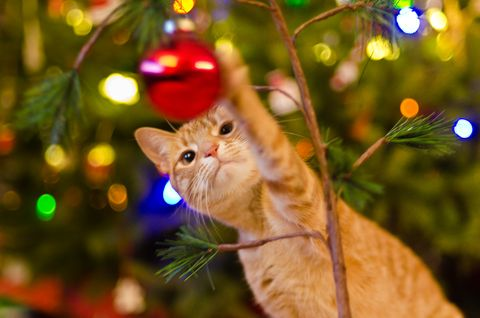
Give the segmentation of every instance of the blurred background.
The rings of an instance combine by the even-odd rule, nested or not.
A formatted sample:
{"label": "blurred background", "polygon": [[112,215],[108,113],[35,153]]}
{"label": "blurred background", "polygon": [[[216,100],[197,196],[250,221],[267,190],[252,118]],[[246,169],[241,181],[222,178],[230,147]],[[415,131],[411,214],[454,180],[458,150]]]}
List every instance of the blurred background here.
{"label": "blurred background", "polygon": [[[79,73],[83,96],[82,121],[69,142],[52,144],[36,129],[19,129],[15,122],[24,91],[44,78],[69,70],[78,52],[101,20],[121,2],[117,0],[0,0],[0,317],[263,317],[246,284],[236,254],[221,254],[197,277],[184,282],[175,280],[167,284],[155,274],[162,264],[155,254],[160,242],[173,236],[179,225],[199,221],[170,188],[167,176],[159,176],[155,168],[140,151],[133,138],[133,131],[142,125],[170,129],[168,123],[151,107],[137,69],[145,50],[137,48],[136,33],[125,25],[109,26],[101,36],[84,62]],[[451,131],[457,135],[458,145],[454,154],[440,157],[395,146],[384,147],[362,168],[371,180],[382,186],[382,191],[350,198],[350,203],[402,239],[424,259],[439,280],[449,298],[463,310],[467,317],[480,317],[480,172],[478,127],[480,117],[480,0],[402,0],[394,4],[397,10],[391,24],[397,35],[395,41],[372,28],[365,29],[359,14],[345,13],[310,27],[299,36],[296,43],[312,93],[320,125],[332,136],[343,139],[342,146],[358,155],[390,129],[399,118],[444,111],[453,122]],[[194,7],[189,14],[205,42],[215,45],[237,45],[250,67],[253,84],[279,87],[298,98],[298,90],[292,78],[288,56],[267,10],[229,0],[182,2],[181,8]],[[312,156],[312,148],[301,113],[281,93],[259,93],[285,129],[300,155],[308,161]],[[310,0],[279,0],[291,30],[307,19],[342,2]],[[215,223],[216,235],[224,242],[235,242],[235,232]],[[202,226],[213,227],[209,219]],[[161,4],[168,7],[172,4],[165,0]]]}

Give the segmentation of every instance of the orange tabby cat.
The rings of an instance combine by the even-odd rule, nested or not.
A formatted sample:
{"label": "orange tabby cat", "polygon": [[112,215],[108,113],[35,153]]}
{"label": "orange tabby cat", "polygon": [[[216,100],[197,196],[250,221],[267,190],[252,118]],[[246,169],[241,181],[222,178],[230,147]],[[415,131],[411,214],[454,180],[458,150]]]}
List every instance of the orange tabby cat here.
{"label": "orange tabby cat", "polygon": [[[161,172],[169,174],[172,185],[191,207],[237,229],[240,241],[253,240],[305,230],[318,230],[326,237],[326,222],[321,184],[316,175],[299,157],[277,123],[265,109],[249,82],[247,70],[237,53],[219,55],[223,67],[226,102],[208,112],[205,116],[184,125],[175,134],[152,128],[140,128],[134,134],[142,150]],[[463,316],[458,309],[447,301],[428,269],[412,251],[398,240],[347,206],[340,199],[337,206],[342,234],[352,314],[354,318],[419,317],[451,318]],[[301,317],[322,318],[337,317],[335,294],[331,260],[325,245],[318,240],[303,237],[272,242],[256,249],[242,250],[239,254],[247,280],[258,302],[271,317]]]}

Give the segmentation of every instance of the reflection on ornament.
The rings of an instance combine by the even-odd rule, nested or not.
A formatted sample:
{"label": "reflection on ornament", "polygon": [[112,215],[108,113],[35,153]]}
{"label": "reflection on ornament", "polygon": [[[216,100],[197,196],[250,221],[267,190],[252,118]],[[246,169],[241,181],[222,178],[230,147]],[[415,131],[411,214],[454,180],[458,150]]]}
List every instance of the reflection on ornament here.
{"label": "reflection on ornament", "polygon": [[169,44],[158,48],[141,61],[139,71],[144,76],[148,94],[155,109],[168,118],[179,121],[193,119],[208,110],[216,101],[220,93],[220,72],[217,60],[211,49],[197,39],[195,34],[189,31],[192,23],[190,20],[182,19],[175,25],[179,30],[174,32],[171,36]]}
{"label": "reflection on ornament", "polygon": [[307,139],[302,139],[295,144],[295,149],[302,159],[306,161],[312,157],[314,153],[314,149],[312,143]]}
{"label": "reflection on ornament", "polygon": [[316,61],[321,62],[327,66],[331,66],[335,64],[337,59],[336,56],[335,52],[333,51],[329,45],[323,43],[319,43],[315,45],[314,44],[313,49]]}
{"label": "reflection on ornament", "polygon": [[56,208],[56,201],[54,197],[52,195],[48,194],[42,194],[37,200],[36,206],[37,216],[40,220],[44,221],[48,221],[52,219],[54,217]]}
{"label": "reflection on ornament", "polygon": [[175,191],[172,186],[170,180],[165,184],[165,186],[163,192],[163,198],[166,203],[170,205],[175,205],[181,201],[182,199],[180,195]]}
{"label": "reflection on ornament", "polygon": [[56,144],[53,144],[49,146],[45,152],[44,157],[48,165],[57,170],[61,170],[66,167],[67,161],[66,155],[64,150],[60,145]]}
{"label": "reflection on ornament", "polygon": [[427,10],[426,15],[428,21],[433,29],[440,32],[445,31],[448,27],[448,21],[446,16],[440,9],[436,8],[432,8]]}
{"label": "reflection on ornament", "polygon": [[406,34],[410,34],[410,35],[415,33],[419,30],[420,26],[420,21],[419,16],[417,12],[411,8],[405,8],[401,9],[396,17],[396,21],[399,28],[402,32]]}
{"label": "reflection on ornament", "polygon": [[410,98],[406,98],[401,102],[400,107],[400,111],[403,116],[407,118],[411,118],[417,115],[419,111],[419,106],[418,102],[414,99]]}
{"label": "reflection on ornament", "polygon": [[109,187],[109,188],[107,196],[108,196],[108,201],[111,208],[115,211],[119,212],[123,211],[127,208],[128,198],[127,194],[127,190],[125,186],[121,184],[114,184]]}
{"label": "reflection on ornament", "polygon": [[146,307],[145,300],[145,294],[141,286],[135,279],[126,277],[128,278],[120,278],[117,283],[115,287],[113,292],[114,302],[114,307],[116,311],[120,314],[125,315],[129,315],[140,314],[145,311]]}
{"label": "reflection on ornament", "polygon": [[186,14],[190,12],[193,8],[195,4],[195,0],[174,0],[172,5],[173,11],[179,14]]}
{"label": "reflection on ornament", "polygon": [[413,6],[414,0],[392,0],[393,6],[393,7],[397,9],[401,9]]}
{"label": "reflection on ornament", "polygon": [[463,139],[467,139],[473,136],[474,130],[473,124],[468,120],[463,118],[460,118],[454,123],[453,130],[456,135],[460,138]]}
{"label": "reflection on ornament", "polygon": [[373,37],[368,43],[366,47],[366,52],[368,57],[372,60],[379,60],[383,59],[392,54],[392,47],[389,41],[380,35],[376,35],[378,36]]}
{"label": "reflection on ornament", "polygon": [[1,202],[3,206],[6,210],[14,211],[19,209],[21,205],[21,199],[19,195],[16,191],[10,190],[4,193],[1,198]]}
{"label": "reflection on ornament", "polygon": [[286,76],[283,72],[279,70],[275,70],[267,74],[267,81],[270,86],[277,88],[289,94],[291,98],[282,93],[278,91],[271,91],[268,96],[268,101],[271,108],[273,112],[277,115],[286,115],[293,112],[298,110],[296,103],[292,99],[292,98],[296,101],[300,101],[300,93],[296,82],[293,78]]}
{"label": "reflection on ornament", "polygon": [[6,155],[10,154],[13,149],[15,145],[15,132],[6,126],[0,126],[0,156],[2,155]]}
{"label": "reflection on ornament", "polygon": [[138,102],[139,98],[137,81],[132,77],[120,74],[121,73],[113,73],[99,83],[99,90],[102,96],[106,97],[111,101],[115,103],[120,104],[132,105]]}

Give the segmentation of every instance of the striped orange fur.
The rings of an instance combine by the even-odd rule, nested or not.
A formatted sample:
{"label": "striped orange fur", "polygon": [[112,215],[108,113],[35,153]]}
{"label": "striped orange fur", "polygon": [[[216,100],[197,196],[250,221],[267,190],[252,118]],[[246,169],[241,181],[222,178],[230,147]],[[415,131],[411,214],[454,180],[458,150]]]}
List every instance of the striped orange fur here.
{"label": "striped orange fur", "polygon": [[[237,54],[224,54],[219,57],[223,67],[226,100],[202,117],[186,124],[173,134],[153,128],[140,128],[134,134],[141,148],[161,172],[169,174],[173,186],[191,207],[237,229],[240,241],[258,239],[305,230],[318,230],[326,236],[326,219],[321,185],[316,175],[299,157],[275,120],[266,110],[250,84],[247,69]],[[448,302],[428,269],[414,253],[397,239],[347,206],[339,199],[337,207],[342,235],[352,313],[355,318],[417,317],[452,318],[463,316],[458,309]],[[304,238],[295,238],[270,243],[258,248],[239,252],[246,278],[257,301],[271,317],[295,317],[318,318],[337,317],[332,265],[326,246],[317,240]]]}

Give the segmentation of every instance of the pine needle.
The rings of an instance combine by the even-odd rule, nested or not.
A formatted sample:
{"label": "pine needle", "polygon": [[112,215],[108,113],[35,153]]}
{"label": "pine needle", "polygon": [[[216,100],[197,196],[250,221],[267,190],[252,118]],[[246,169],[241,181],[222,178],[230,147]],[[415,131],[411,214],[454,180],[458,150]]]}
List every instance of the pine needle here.
{"label": "pine needle", "polygon": [[199,229],[195,230],[187,227],[182,227],[177,234],[177,240],[168,240],[163,244],[170,246],[168,249],[157,251],[157,255],[163,260],[173,260],[156,273],[162,275],[168,282],[176,276],[185,281],[194,276],[210,262],[218,254],[218,245],[214,243],[206,232]]}
{"label": "pine needle", "polygon": [[385,136],[387,142],[399,144],[414,148],[428,151],[434,154],[439,154],[439,155],[452,153],[456,142],[456,140],[452,132],[452,121],[446,120],[442,113],[438,114],[433,114],[426,116],[419,116],[412,119],[401,118]]}

